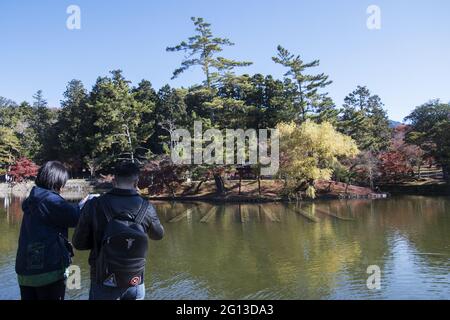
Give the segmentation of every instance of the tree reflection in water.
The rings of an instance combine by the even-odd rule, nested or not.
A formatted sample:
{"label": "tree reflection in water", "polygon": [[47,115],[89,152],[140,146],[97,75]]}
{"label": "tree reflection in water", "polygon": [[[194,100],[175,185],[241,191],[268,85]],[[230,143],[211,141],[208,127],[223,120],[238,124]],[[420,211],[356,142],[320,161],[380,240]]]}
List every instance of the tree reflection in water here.
{"label": "tree reflection in water", "polygon": [[[151,242],[146,277],[148,299],[237,298],[311,299],[344,298],[450,298],[449,260],[450,254],[450,204],[447,198],[419,197],[414,196],[393,198],[384,200],[345,200],[309,202],[288,204],[276,203],[215,205],[211,203],[195,202],[190,203],[156,202],[155,206],[167,232],[166,238],[159,242]],[[0,298],[17,298],[14,270],[14,260],[21,217],[20,198],[2,199],[3,206],[0,211],[0,281],[8,284],[0,289]],[[86,298],[89,282],[86,252],[77,252],[74,262],[82,267],[82,289],[68,292],[68,297],[73,299]],[[366,286],[367,275],[366,270],[369,265],[378,265],[382,271],[382,289],[378,291],[368,290]]]}

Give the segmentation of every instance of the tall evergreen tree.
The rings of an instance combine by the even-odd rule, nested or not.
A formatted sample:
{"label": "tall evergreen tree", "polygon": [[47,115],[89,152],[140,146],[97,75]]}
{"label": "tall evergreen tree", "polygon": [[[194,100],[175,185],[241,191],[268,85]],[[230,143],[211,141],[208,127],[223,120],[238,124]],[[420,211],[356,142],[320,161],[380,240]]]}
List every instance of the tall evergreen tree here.
{"label": "tall evergreen tree", "polygon": [[151,140],[151,145],[152,151],[160,154],[168,150],[168,142],[170,139],[170,129],[177,127],[189,128],[193,124],[188,119],[185,102],[186,90],[172,88],[168,85],[165,85],[158,91],[154,114],[153,116],[155,123],[155,130]]}
{"label": "tall evergreen tree", "polygon": [[83,160],[90,148],[87,139],[90,135],[89,129],[93,127],[88,114],[88,110],[86,105],[88,96],[83,84],[80,80],[73,80],[68,83],[64,95],[64,99],[61,103],[61,108],[58,114],[58,119],[56,125],[56,130],[58,134],[58,158],[63,161],[68,163],[73,169],[78,171],[83,168]]}
{"label": "tall evergreen tree", "polygon": [[[35,144],[32,159],[38,162],[42,162],[48,160],[52,157],[52,152],[50,151],[57,142],[52,126],[56,117],[56,111],[49,108],[47,102],[44,98],[42,90],[38,90],[33,97],[34,100],[32,106],[30,117],[28,122],[31,130],[29,132],[30,137],[35,140]],[[31,137],[31,136],[35,135],[35,137]]]}
{"label": "tall evergreen tree", "polygon": [[338,127],[338,123],[339,119],[340,111],[336,106],[332,98],[331,98],[326,95],[320,95],[313,103],[316,107],[315,114],[311,117],[318,123],[322,123],[327,122],[332,124],[335,128]]}
{"label": "tall evergreen tree", "polygon": [[48,106],[48,104],[43,95],[42,90],[38,90],[33,96],[34,101],[32,105],[34,111],[35,117],[35,121],[33,124],[39,136],[43,138],[45,135],[47,130],[51,124],[52,119],[53,121],[53,116]]}
{"label": "tall evergreen tree", "polygon": [[340,131],[352,137],[357,142],[360,149],[370,151],[375,153],[386,149],[389,145],[391,134],[391,130],[389,126],[389,120],[386,112],[383,108],[383,104],[379,96],[371,94],[367,87],[359,86],[345,98],[339,125]]}
{"label": "tall evergreen tree", "polygon": [[3,97],[0,97],[0,126],[4,126],[6,127],[13,128],[17,123],[19,121],[20,115],[18,111],[18,107],[17,104],[13,101]]}
{"label": "tall evergreen tree", "polygon": [[203,18],[192,17],[191,19],[194,23],[196,34],[188,39],[173,47],[168,47],[166,50],[170,52],[175,52],[182,51],[186,53],[187,58],[184,59],[180,67],[174,71],[172,79],[177,77],[185,71],[194,66],[201,66],[206,79],[205,84],[210,89],[213,85],[223,73],[230,72],[236,67],[249,66],[252,62],[242,62],[233,60],[218,56],[216,55],[222,51],[225,46],[233,46],[234,44],[228,39],[214,36],[211,29],[211,24],[205,22]]}
{"label": "tall evergreen tree", "polygon": [[139,150],[139,153],[142,154],[148,153],[150,146],[150,137],[154,134],[156,122],[154,116],[155,109],[157,100],[157,94],[152,85],[150,81],[146,80],[142,80],[138,85],[138,86],[132,89],[132,93],[135,99],[138,103],[142,104],[143,112],[141,115],[141,121],[138,130],[137,134],[139,138],[139,143],[143,148]]}
{"label": "tall evergreen tree", "polygon": [[415,144],[425,151],[427,156],[434,157],[442,167],[445,179],[450,182],[450,104],[443,103],[439,100],[433,100],[415,108],[414,110],[405,120],[411,124],[411,128],[406,137],[407,142]]}
{"label": "tall evergreen tree", "polygon": [[121,70],[114,70],[111,77],[98,78],[96,83],[89,97],[87,108],[93,116],[93,134],[88,140],[92,148],[85,160],[90,163],[91,170],[94,163],[96,168],[108,166],[114,162],[121,159],[133,159],[137,148],[142,142],[141,138],[138,134],[140,126],[142,122],[142,115],[150,111],[149,105],[137,101],[131,91],[129,83],[123,76]]}
{"label": "tall evergreen tree", "polygon": [[277,56],[272,58],[274,62],[287,68],[289,70],[285,73],[285,77],[290,77],[296,85],[291,92],[293,104],[296,112],[294,120],[298,122],[302,122],[306,120],[309,114],[316,111],[316,109],[321,107],[321,102],[324,101],[326,94],[320,94],[319,90],[324,88],[332,83],[329,79],[329,77],[323,73],[313,75],[305,73],[310,69],[319,66],[320,60],[315,60],[308,63],[304,62],[299,55],[296,56],[292,54],[286,49],[279,45],[277,48]]}

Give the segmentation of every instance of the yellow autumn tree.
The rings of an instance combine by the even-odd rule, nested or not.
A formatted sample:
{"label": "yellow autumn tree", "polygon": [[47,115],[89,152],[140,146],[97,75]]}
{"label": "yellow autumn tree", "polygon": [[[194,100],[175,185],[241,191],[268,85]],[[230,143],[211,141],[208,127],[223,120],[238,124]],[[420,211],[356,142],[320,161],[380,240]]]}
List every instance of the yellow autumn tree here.
{"label": "yellow autumn tree", "polygon": [[20,144],[18,139],[14,133],[12,129],[6,127],[0,126],[0,174],[5,174],[7,166],[13,163],[15,159],[19,154],[20,150]]}
{"label": "yellow autumn tree", "polygon": [[297,194],[298,191],[306,191],[307,196],[314,198],[315,196],[314,181],[321,179],[326,180],[331,179],[334,165],[342,158],[356,156],[359,152],[356,142],[350,137],[336,131],[331,124],[326,122],[318,124],[308,120],[300,125],[293,123],[281,123],[277,126],[280,136],[280,167],[279,174],[285,179],[286,185],[286,191],[290,194]]}

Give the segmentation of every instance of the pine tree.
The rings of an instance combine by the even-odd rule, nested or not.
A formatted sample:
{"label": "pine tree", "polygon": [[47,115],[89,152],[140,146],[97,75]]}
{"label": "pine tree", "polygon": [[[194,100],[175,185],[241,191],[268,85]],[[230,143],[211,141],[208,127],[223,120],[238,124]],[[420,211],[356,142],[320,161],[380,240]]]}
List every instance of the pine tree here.
{"label": "pine tree", "polygon": [[341,132],[351,136],[357,142],[360,149],[377,153],[386,149],[389,145],[391,134],[391,130],[389,126],[389,121],[386,112],[383,108],[383,104],[377,95],[371,95],[370,91],[365,87],[359,86],[345,98],[341,116],[339,126]]}
{"label": "pine tree", "polygon": [[173,72],[172,80],[185,71],[194,66],[201,66],[206,79],[205,84],[210,89],[213,85],[223,73],[231,72],[236,67],[241,67],[251,65],[251,62],[241,62],[217,56],[223,49],[224,46],[233,46],[234,44],[228,39],[214,36],[211,29],[211,24],[205,22],[203,18],[192,17],[191,19],[194,23],[196,34],[188,39],[173,47],[168,47],[165,51],[173,52],[177,52],[181,51],[185,52],[187,57],[182,62],[181,66]]}
{"label": "pine tree", "polygon": [[150,81],[146,80],[142,80],[138,85],[138,86],[132,89],[132,93],[136,101],[142,105],[143,111],[141,115],[141,120],[140,124],[137,129],[137,134],[139,142],[140,148],[136,151],[143,157],[147,157],[150,151],[151,145],[150,139],[155,132],[155,128],[157,123],[155,120],[155,112],[156,104],[158,99],[157,94],[152,85]]}
{"label": "pine tree", "polygon": [[[186,106],[184,101],[186,93],[186,90],[180,89],[172,89],[169,85],[165,85],[158,91],[154,114],[152,115],[155,122],[155,129],[151,139],[151,147],[153,152],[161,153],[168,148],[168,142],[170,139],[170,132],[168,132],[167,124],[170,122],[171,126],[180,127],[192,126],[192,123],[189,123],[186,111]],[[165,143],[166,147],[163,147]]]}
{"label": "pine tree", "polygon": [[0,126],[6,126],[4,127],[14,128],[17,124],[17,123],[20,119],[20,113],[18,112],[18,108],[17,104],[13,101],[3,97],[0,97]]}
{"label": "pine tree", "polygon": [[330,123],[336,128],[338,125],[340,110],[337,109],[335,104],[332,98],[331,98],[326,95],[319,95],[316,100],[313,101],[313,105],[316,107],[315,114],[310,117],[316,122],[320,124],[326,122]]}
{"label": "pine tree", "polygon": [[134,159],[136,148],[140,145],[141,139],[138,135],[140,126],[142,123],[142,115],[149,112],[149,105],[137,101],[131,91],[129,84],[130,82],[123,77],[121,70],[114,70],[111,77],[99,77],[90,95],[87,105],[88,112],[92,114],[93,127],[92,134],[88,139],[91,149],[85,160],[90,163],[89,167],[106,167],[119,160],[124,159]]}
{"label": "pine tree", "polygon": [[433,157],[442,167],[444,178],[446,181],[450,181],[450,103],[443,103],[439,100],[433,100],[415,108],[414,110],[405,120],[411,124],[411,128],[406,136],[406,141],[414,144],[423,149],[428,157]]}
{"label": "pine tree", "polygon": [[37,132],[40,137],[44,137],[46,129],[50,126],[53,117],[51,111],[49,110],[47,101],[44,99],[42,90],[38,90],[33,97],[34,101],[32,106],[34,109],[35,117],[35,121],[34,125]]}
{"label": "pine tree", "polygon": [[51,148],[57,143],[55,132],[53,132],[52,124],[54,124],[54,120],[56,116],[56,112],[49,109],[47,101],[44,99],[42,90],[38,90],[33,96],[34,102],[33,101],[29,122],[32,132],[29,132],[29,136],[33,139],[35,139],[35,144],[32,156],[32,159],[38,162],[43,162],[50,159],[52,156]]}
{"label": "pine tree", "polygon": [[64,99],[61,103],[61,108],[58,114],[58,118],[56,128],[58,135],[58,158],[68,163],[73,169],[80,170],[83,166],[83,159],[90,149],[89,144],[86,138],[91,134],[90,130],[93,124],[88,114],[87,103],[87,93],[81,81],[77,80],[73,80],[68,83],[64,95]]}
{"label": "pine tree", "polygon": [[308,63],[304,62],[299,55],[296,56],[292,54],[286,49],[279,45],[277,48],[277,55],[271,59],[276,63],[285,67],[289,70],[285,73],[285,77],[289,77],[294,81],[295,85],[291,93],[294,108],[296,113],[294,120],[301,123],[307,119],[309,113],[314,112],[316,108],[321,107],[317,103],[325,98],[320,96],[319,91],[332,83],[329,79],[329,77],[323,73],[314,75],[308,74],[305,72],[309,69],[319,66],[320,60],[315,60]]}

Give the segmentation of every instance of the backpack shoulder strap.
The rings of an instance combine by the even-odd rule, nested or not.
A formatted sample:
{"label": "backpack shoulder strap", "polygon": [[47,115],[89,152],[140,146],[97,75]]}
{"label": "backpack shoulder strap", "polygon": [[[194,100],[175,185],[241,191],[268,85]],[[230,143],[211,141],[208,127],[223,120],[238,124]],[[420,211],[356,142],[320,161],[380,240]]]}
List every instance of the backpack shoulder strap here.
{"label": "backpack shoulder strap", "polygon": [[106,216],[107,222],[111,221],[113,218],[109,209],[109,207],[106,203],[104,199],[104,196],[100,197],[99,196],[98,201],[99,205],[105,216]]}
{"label": "backpack shoulder strap", "polygon": [[143,198],[142,201],[142,203],[138,212],[136,216],[135,221],[138,224],[142,224],[143,221],[146,213],[149,206],[150,205],[148,200]]}

